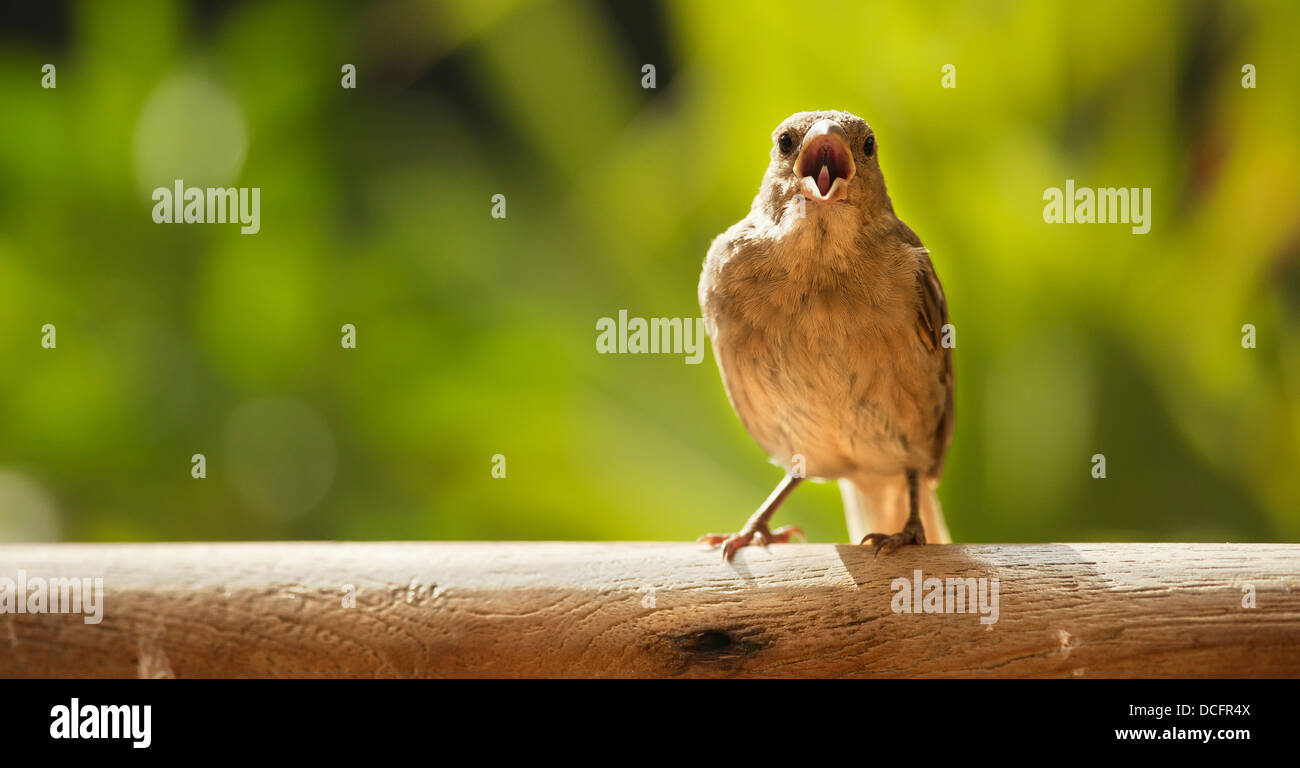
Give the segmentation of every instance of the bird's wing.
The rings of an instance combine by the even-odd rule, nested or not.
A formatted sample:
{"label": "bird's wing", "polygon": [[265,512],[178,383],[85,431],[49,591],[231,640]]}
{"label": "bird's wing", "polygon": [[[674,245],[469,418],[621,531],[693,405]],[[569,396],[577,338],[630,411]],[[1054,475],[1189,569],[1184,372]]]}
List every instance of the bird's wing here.
{"label": "bird's wing", "polygon": [[926,248],[920,247],[915,249],[916,254],[917,316],[917,330],[922,342],[939,360],[939,374],[945,393],[943,412],[935,432],[933,446],[934,465],[927,474],[936,478],[940,475],[947,449],[952,437],[954,422],[954,377],[951,348],[943,344],[944,327],[948,322],[948,312],[945,295]]}

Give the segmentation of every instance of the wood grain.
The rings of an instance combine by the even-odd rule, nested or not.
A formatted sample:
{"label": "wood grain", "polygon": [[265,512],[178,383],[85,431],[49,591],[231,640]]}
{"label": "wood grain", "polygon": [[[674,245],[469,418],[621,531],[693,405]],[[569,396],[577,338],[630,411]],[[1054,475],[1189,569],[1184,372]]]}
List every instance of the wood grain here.
{"label": "wood grain", "polygon": [[[0,546],[0,576],[104,578],[103,622],[89,625],[77,614],[0,614],[0,676],[230,677],[259,676],[651,676],[655,677],[988,676],[1300,676],[1300,544],[1223,544],[931,545],[873,558],[871,551],[848,545],[784,545],[742,550],[729,566],[716,553],[677,543],[277,543]],[[917,568],[927,577],[999,579],[998,621],[984,625],[976,613],[894,613],[892,580],[912,577]],[[1252,587],[1256,608],[1243,607],[1243,595]],[[344,604],[349,584],[355,591],[355,607]]]}

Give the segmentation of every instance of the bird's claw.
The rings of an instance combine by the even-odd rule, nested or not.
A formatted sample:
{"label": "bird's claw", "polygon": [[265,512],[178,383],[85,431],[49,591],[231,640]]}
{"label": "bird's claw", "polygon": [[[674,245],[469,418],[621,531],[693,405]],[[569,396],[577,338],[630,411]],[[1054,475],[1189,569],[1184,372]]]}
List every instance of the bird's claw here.
{"label": "bird's claw", "polygon": [[906,526],[902,532],[890,535],[879,533],[869,533],[860,541],[860,545],[865,545],[869,543],[876,543],[876,548],[873,557],[879,555],[882,551],[887,555],[902,546],[914,544],[923,546],[926,542],[924,531],[922,526]]}
{"label": "bird's claw", "polygon": [[697,538],[697,543],[707,543],[711,548],[721,545],[724,562],[729,562],[736,551],[751,544],[765,547],[771,543],[787,543],[795,536],[802,542],[807,541],[803,532],[798,526],[784,526],[770,531],[765,524],[758,526],[747,526],[738,533],[730,534],[706,534]]}

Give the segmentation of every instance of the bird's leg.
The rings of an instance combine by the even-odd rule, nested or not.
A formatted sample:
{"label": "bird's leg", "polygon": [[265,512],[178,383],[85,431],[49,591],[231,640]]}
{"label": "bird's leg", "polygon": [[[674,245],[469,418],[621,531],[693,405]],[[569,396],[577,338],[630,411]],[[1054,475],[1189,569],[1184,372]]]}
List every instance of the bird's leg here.
{"label": "bird's leg", "polygon": [[802,478],[787,474],[781,482],[754,514],[748,520],[740,532],[732,534],[707,534],[698,538],[698,542],[716,546],[721,545],[724,562],[729,562],[735,551],[752,543],[765,546],[769,543],[787,543],[793,535],[804,540],[803,531],[795,526],[784,526],[773,531],[769,529],[768,522],[791,491],[801,482]]}
{"label": "bird's leg", "polygon": [[887,554],[906,544],[926,544],[924,529],[919,516],[919,478],[916,470],[907,470],[910,512],[902,532],[890,535],[879,533],[870,533],[863,538],[859,544],[876,543],[876,556],[883,551]]}

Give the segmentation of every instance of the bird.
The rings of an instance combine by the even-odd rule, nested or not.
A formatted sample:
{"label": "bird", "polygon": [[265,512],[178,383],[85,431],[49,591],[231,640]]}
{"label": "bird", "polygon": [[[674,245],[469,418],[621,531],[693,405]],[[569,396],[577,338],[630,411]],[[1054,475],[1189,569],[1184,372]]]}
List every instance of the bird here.
{"label": "bird", "polygon": [[936,491],[954,428],[953,328],[949,323],[947,301],[928,251],[914,231],[895,214],[881,170],[876,135],[865,120],[843,110],[796,112],[773,130],[770,160],[748,214],[713,240],[704,260],[697,294],[727,398],[749,434],[785,472],[783,479],[737,533],[702,535],[697,541],[720,549],[726,563],[744,546],[787,542],[804,534],[797,526],[769,527],[774,513],[804,478],[839,482],[851,541],[875,546],[875,556],[909,545],[951,542]]}

